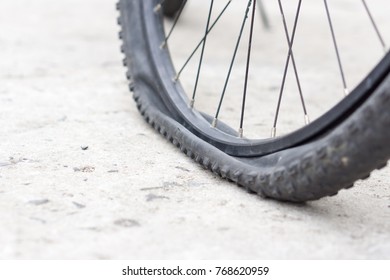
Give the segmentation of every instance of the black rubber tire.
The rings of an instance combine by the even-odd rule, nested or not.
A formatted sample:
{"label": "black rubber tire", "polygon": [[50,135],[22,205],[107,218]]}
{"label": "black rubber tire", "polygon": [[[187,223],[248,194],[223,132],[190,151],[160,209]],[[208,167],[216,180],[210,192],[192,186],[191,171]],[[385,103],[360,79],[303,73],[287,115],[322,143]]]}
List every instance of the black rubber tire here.
{"label": "black rubber tire", "polygon": [[249,191],[254,192],[262,196],[287,201],[302,202],[336,194],[341,189],[351,187],[356,180],[367,178],[372,170],[385,166],[390,156],[390,76],[388,72],[381,82],[356,110],[352,112],[334,127],[311,141],[291,148],[263,156],[257,157],[240,157],[230,156],[198,137],[183,124],[180,119],[164,100],[163,88],[158,72],[158,67],[149,52],[150,47],[143,22],[142,11],[144,2],[154,0],[121,0],[118,5],[120,13],[119,22],[122,28],[120,35],[123,41],[122,51],[125,55],[124,63],[130,68],[127,75],[138,107],[147,122],[190,157],[215,173],[244,187]]}

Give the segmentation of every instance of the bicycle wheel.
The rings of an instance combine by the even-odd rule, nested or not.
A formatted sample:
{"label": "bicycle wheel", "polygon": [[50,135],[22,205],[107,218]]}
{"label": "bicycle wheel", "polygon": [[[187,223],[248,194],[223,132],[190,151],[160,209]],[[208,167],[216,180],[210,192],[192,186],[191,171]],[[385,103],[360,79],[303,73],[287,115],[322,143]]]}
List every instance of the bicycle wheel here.
{"label": "bicycle wheel", "polygon": [[[349,95],[313,122],[282,136],[265,139],[251,139],[243,137],[242,118],[240,129],[237,131],[216,118],[194,108],[194,99],[188,98],[180,81],[175,80],[177,73],[173,64],[170,52],[166,46],[167,38],[161,13],[158,8],[161,0],[140,1],[136,0],[121,0],[118,5],[120,13],[119,22],[122,28],[120,35],[124,42],[122,50],[126,56],[124,63],[129,66],[128,76],[135,99],[142,114],[151,125],[185,153],[210,170],[261,196],[290,201],[308,201],[335,194],[341,189],[351,187],[356,180],[366,178],[373,169],[383,167],[390,156],[390,148],[387,144],[390,138],[390,134],[387,128],[390,123],[389,105],[390,101],[390,54],[385,55],[376,66]],[[213,24],[210,18],[213,1],[210,6],[205,35],[200,44],[204,48],[207,36]],[[295,30],[292,37],[287,34],[289,46],[288,58],[293,61],[292,44]],[[244,18],[248,18],[248,13],[256,1],[249,1]]]}

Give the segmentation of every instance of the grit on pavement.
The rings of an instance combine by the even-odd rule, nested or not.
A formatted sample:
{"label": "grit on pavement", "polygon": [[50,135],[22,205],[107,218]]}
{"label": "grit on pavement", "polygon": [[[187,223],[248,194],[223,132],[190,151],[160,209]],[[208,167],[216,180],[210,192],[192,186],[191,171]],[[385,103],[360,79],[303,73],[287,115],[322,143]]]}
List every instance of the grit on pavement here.
{"label": "grit on pavement", "polygon": [[0,6],[0,259],[7,259],[377,259],[390,258],[390,184],[389,168],[374,172],[368,180],[358,182],[354,188],[340,192],[337,196],[303,204],[280,203],[255,196],[207,171],[187,157],[148,126],[138,112],[127,87],[117,33],[115,2],[111,0],[70,0],[62,1],[40,0],[1,0]]}

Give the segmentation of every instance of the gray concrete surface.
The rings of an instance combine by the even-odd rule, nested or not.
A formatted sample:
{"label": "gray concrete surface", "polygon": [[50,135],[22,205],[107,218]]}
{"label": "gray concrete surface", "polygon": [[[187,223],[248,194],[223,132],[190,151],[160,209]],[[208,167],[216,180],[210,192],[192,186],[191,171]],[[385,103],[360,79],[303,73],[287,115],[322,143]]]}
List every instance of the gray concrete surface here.
{"label": "gray concrete surface", "polygon": [[1,0],[0,6],[0,259],[275,259],[388,259],[390,255],[390,184],[389,167],[374,173],[370,179],[356,184],[356,188],[341,192],[338,196],[302,205],[295,205],[266,200],[250,194],[202,169],[152,130],[138,114],[126,85],[119,50],[114,2],[110,0],[61,1],[39,0]]}

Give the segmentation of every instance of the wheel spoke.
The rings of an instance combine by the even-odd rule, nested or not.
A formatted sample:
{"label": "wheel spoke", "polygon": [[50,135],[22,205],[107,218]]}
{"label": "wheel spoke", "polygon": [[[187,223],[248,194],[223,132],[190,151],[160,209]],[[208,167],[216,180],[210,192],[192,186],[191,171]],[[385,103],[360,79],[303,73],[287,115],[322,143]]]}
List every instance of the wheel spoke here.
{"label": "wheel spoke", "polygon": [[324,0],[325,7],[329,25],[335,50],[337,58],[339,68],[343,84],[344,88],[344,94],[347,95],[349,94],[349,90],[348,89],[346,80],[342,63],[338,46],[333,25],[328,5],[327,0]]}
{"label": "wheel spoke", "polygon": [[177,81],[180,77],[182,73],[197,51],[202,45],[208,35],[213,29],[220,19],[227,9],[229,5],[230,5],[232,0],[229,0],[229,1],[225,6],[218,16],[214,21],[206,33],[189,56],[174,78],[174,81]]}
{"label": "wheel spoke", "polygon": [[387,46],[384,40],[373,16],[365,0],[362,0],[362,2],[367,13],[373,26],[383,48],[386,53],[387,51]]}
{"label": "wheel spoke", "polygon": [[276,130],[280,111],[282,98],[283,96],[287,74],[289,67],[291,58],[293,60],[294,70],[300,94],[302,105],[304,110],[305,118],[305,123],[309,123],[309,118],[307,114],[305,103],[302,92],[298,75],[294,57],[293,56],[293,52],[292,50],[295,39],[296,32],[301,9],[302,0],[300,0],[297,9],[295,17],[293,29],[291,39],[290,38],[285,19],[283,8],[279,0],[279,5],[284,25],[285,32],[288,42],[289,48],[287,57],[284,69],[282,81],[280,89],[278,101],[275,115],[273,127],[271,133],[271,137],[276,137]]}
{"label": "wheel spoke", "polygon": [[227,76],[225,80],[224,86],[218,106],[212,125],[214,127],[216,127],[218,120],[218,119],[227,88],[235,61],[239,46],[241,42],[242,36],[248,16],[252,2],[252,0],[249,0],[248,3],[246,11],[241,26],[238,38],[235,47],[233,55],[229,68]]}
{"label": "wheel spoke", "polygon": [[270,29],[270,23],[269,18],[264,5],[263,0],[258,0],[258,6],[260,13],[260,14],[262,21],[263,24],[266,29]]}
{"label": "wheel spoke", "polygon": [[255,16],[256,4],[256,0],[253,1],[252,10],[251,25],[250,29],[249,40],[247,56],[246,72],[245,74],[244,87],[242,103],[241,114],[240,124],[239,133],[239,137],[242,138],[243,136],[243,130],[244,120],[245,110],[246,100],[248,85],[249,72],[251,56],[252,45]]}
{"label": "wheel spoke", "polygon": [[196,94],[199,80],[200,76],[201,68],[202,67],[204,54],[205,48],[207,41],[208,32],[210,24],[211,17],[214,3],[214,0],[211,0],[210,5],[205,32],[204,41],[203,39],[202,47],[198,69],[194,87],[193,92],[192,98],[190,102],[190,107],[193,108],[195,101]]}
{"label": "wheel spoke", "polygon": [[184,8],[187,2],[187,0],[184,0],[178,12],[175,17],[174,21],[170,30],[168,33],[168,34],[161,45],[160,48],[164,48],[166,46],[167,42],[172,34],[176,26]]}

